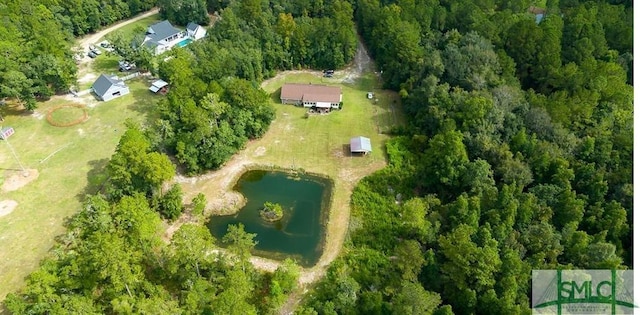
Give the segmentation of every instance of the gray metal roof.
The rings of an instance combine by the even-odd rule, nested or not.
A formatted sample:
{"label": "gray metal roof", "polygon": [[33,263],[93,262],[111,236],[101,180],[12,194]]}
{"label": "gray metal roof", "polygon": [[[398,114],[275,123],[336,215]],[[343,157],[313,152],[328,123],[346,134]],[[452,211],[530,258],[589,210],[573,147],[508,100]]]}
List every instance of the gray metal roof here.
{"label": "gray metal roof", "polygon": [[154,24],[149,27],[147,32],[147,36],[148,36],[154,41],[159,41],[171,36],[177,34],[181,32],[180,30],[175,28],[169,21],[165,20]]}
{"label": "gray metal roof", "polygon": [[351,138],[350,142],[350,146],[351,152],[370,152],[372,151],[371,142],[369,138],[359,136],[357,137]]}
{"label": "gray metal roof", "polygon": [[115,77],[110,77],[104,74],[101,74],[91,87],[95,93],[101,96],[105,94],[114,84],[120,87],[126,87],[123,81]]}
{"label": "gray metal roof", "polygon": [[186,26],[187,30],[194,31],[196,31],[198,29],[199,25],[195,23],[191,22]]}

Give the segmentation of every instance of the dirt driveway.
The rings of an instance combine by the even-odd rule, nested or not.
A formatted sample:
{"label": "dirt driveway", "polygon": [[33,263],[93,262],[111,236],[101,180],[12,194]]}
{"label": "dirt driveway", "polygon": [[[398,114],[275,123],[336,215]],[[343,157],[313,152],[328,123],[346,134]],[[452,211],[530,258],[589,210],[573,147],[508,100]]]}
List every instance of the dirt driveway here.
{"label": "dirt driveway", "polygon": [[87,63],[93,59],[89,58],[86,54],[89,49],[88,47],[93,44],[95,45],[100,39],[109,33],[118,29],[124,26],[132,23],[155,14],[159,12],[159,8],[155,8],[151,10],[139,15],[112,25],[95,33],[87,35],[79,39],[77,47],[79,47],[83,53],[83,57],[80,64]]}

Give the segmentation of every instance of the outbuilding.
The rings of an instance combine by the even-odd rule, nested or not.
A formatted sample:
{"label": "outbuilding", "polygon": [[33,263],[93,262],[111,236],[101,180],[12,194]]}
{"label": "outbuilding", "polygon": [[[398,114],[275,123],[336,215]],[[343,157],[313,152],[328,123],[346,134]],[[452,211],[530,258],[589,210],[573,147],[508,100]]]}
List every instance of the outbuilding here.
{"label": "outbuilding", "polygon": [[130,92],[128,87],[123,80],[121,80],[116,76],[109,76],[102,73],[92,85],[91,89],[95,94],[99,100],[104,101],[108,101],[115,98],[128,94]]}
{"label": "outbuilding", "polygon": [[355,153],[363,153],[364,155],[368,154],[372,152],[371,142],[370,139],[362,136],[358,136],[358,137],[351,138],[350,143],[350,150],[352,154]]}
{"label": "outbuilding", "polygon": [[160,79],[159,79],[155,81],[154,81],[150,87],[148,89],[154,93],[156,93],[161,92],[159,93],[164,94],[167,92],[168,84],[167,82]]}

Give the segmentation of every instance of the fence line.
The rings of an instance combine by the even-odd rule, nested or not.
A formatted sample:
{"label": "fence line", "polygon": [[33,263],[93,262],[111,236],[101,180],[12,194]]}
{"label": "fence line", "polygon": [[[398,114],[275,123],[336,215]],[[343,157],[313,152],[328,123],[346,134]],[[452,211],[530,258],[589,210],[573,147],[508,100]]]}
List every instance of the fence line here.
{"label": "fence line", "polygon": [[130,74],[120,78],[120,79],[124,81],[137,77],[141,75],[140,72],[135,72]]}

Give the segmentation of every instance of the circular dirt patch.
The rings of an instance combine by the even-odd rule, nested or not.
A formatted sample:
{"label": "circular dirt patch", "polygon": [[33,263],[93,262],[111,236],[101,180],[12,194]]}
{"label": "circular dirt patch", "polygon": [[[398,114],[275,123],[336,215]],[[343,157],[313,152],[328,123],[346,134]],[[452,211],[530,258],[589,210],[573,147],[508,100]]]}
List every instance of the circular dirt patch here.
{"label": "circular dirt patch", "polygon": [[88,113],[84,105],[76,104],[69,104],[65,105],[61,105],[53,108],[48,111],[46,119],[51,125],[61,127],[66,127],[75,125],[83,122],[88,119]]}
{"label": "circular dirt patch", "polygon": [[19,171],[5,180],[2,186],[2,190],[6,192],[13,191],[17,190],[24,186],[30,182],[36,179],[39,175],[38,171],[35,169],[29,169],[24,171],[26,172]]}
{"label": "circular dirt patch", "polygon": [[16,207],[18,204],[16,201],[12,200],[4,200],[0,201],[0,217],[10,214]]}

